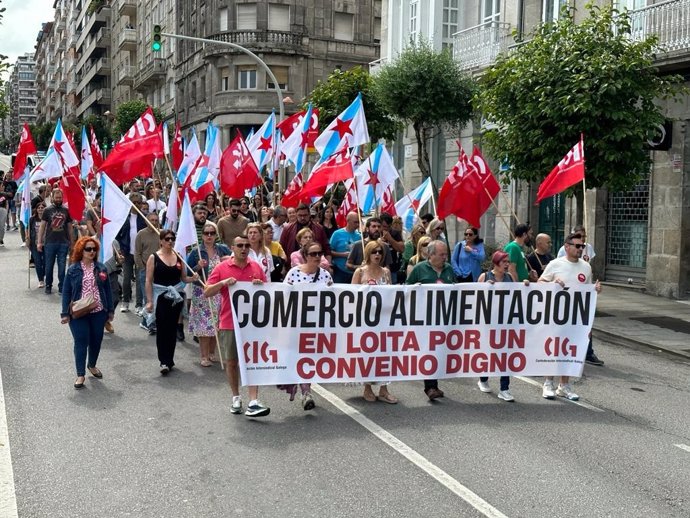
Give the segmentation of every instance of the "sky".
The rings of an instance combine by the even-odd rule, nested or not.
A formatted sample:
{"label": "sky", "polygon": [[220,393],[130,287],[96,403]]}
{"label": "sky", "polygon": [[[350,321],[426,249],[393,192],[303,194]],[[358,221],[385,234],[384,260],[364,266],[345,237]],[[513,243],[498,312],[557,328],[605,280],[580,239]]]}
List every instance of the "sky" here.
{"label": "sky", "polygon": [[28,52],[33,53],[37,35],[43,23],[54,19],[53,0],[0,0],[0,7],[6,8],[0,27],[0,53],[8,56],[7,63],[14,64],[18,56]]}

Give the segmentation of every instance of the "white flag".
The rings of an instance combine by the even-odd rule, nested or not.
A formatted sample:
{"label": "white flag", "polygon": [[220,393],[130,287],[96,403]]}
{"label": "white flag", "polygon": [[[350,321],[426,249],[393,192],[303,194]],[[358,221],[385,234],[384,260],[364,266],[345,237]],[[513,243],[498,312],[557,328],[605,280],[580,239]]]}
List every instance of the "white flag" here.
{"label": "white flag", "polygon": [[113,256],[113,249],[112,245],[118,233],[129,215],[133,205],[126,195],[113,182],[106,174],[101,174],[101,225],[102,229],[101,250],[101,262],[105,262]]}
{"label": "white flag", "polygon": [[197,237],[195,224],[190,201],[187,193],[185,192],[182,208],[180,215],[178,230],[174,249],[184,258],[186,258],[186,247],[197,244]]}

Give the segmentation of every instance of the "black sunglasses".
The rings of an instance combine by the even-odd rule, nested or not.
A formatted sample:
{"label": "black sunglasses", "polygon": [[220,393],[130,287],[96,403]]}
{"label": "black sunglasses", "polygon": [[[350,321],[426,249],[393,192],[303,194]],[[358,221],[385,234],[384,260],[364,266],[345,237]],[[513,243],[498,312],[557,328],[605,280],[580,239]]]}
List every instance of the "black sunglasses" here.
{"label": "black sunglasses", "polygon": [[93,247],[86,247],[82,250],[85,252],[96,252],[97,250],[97,248]]}
{"label": "black sunglasses", "polygon": [[203,234],[205,236],[215,236],[217,233],[214,231],[204,231]]}
{"label": "black sunglasses", "polygon": [[378,249],[371,252],[372,255],[381,255],[383,254],[383,250],[379,249]]}
{"label": "black sunglasses", "polygon": [[162,239],[169,242],[173,242],[176,241],[176,238],[172,236],[168,236]]}
{"label": "black sunglasses", "polygon": [[312,251],[314,252],[309,252],[306,254],[310,257],[318,257],[323,256],[323,252],[321,251]]}
{"label": "black sunglasses", "polygon": [[250,248],[251,245],[248,243],[241,243],[237,244],[237,242],[234,246],[238,248],[244,249],[246,248]]}
{"label": "black sunglasses", "polygon": [[463,235],[468,236],[474,236],[474,233],[470,232],[467,232]]}
{"label": "black sunglasses", "polygon": [[575,247],[578,249],[584,249],[586,245],[584,244],[577,244],[570,242],[569,242],[565,244],[567,244]]}

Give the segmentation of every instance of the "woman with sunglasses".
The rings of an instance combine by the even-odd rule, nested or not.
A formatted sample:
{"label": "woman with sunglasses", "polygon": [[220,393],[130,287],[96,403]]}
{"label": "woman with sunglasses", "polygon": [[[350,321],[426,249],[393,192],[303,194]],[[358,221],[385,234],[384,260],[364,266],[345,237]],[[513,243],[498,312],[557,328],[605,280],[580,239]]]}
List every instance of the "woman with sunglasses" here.
{"label": "woman with sunglasses", "polygon": [[[84,385],[86,367],[94,378],[101,379],[103,375],[96,365],[100,351],[106,321],[112,321],[114,314],[112,294],[106,266],[96,260],[100,247],[98,240],[89,236],[78,238],[71,256],[71,265],[66,272],[62,295],[61,323],[68,323],[74,340],[74,353],[77,375],[74,385],[74,389],[82,389]],[[73,303],[82,299],[88,299],[92,308],[87,314],[80,317],[73,316],[71,309]]]}
{"label": "woman with sunglasses", "polygon": [[416,254],[410,258],[407,268],[407,275],[409,275],[413,269],[419,262],[424,261],[428,259],[428,253],[427,246],[433,240],[428,236],[422,236],[417,243],[417,247]]}
{"label": "woman with sunglasses", "polygon": [[457,243],[453,252],[451,259],[451,264],[459,283],[473,282],[477,282],[482,269],[481,267],[485,257],[485,251],[483,241],[478,235],[478,229],[473,227],[468,227],[465,231],[463,241]]}
{"label": "woman with sunglasses", "polygon": [[[478,282],[486,282],[493,284],[500,282],[513,282],[515,281],[509,272],[510,263],[509,254],[499,250],[492,255],[492,269],[482,274],[478,277]],[[509,389],[510,381],[510,376],[500,376],[500,390],[497,397],[507,402],[514,402],[515,400]],[[488,393],[492,391],[488,382],[488,377],[480,377],[478,385],[481,392]]]}
{"label": "woman with sunglasses", "polygon": [[445,231],[445,225],[443,220],[439,220],[438,218],[434,218],[429,224],[427,228],[427,235],[433,240],[438,240],[447,241],[443,235]]}
{"label": "woman with sunglasses", "polygon": [[[204,288],[199,280],[193,284],[189,320],[189,332],[199,340],[200,352],[200,366],[209,367],[216,361],[215,352],[216,344],[215,339],[216,335],[215,326],[220,305],[220,294],[208,299],[204,295]],[[187,257],[187,263],[194,272],[198,274],[204,283],[213,269],[221,262],[223,257],[231,255],[230,249],[224,244],[215,242],[218,233],[216,224],[207,220],[202,227],[202,246],[193,249]]]}
{"label": "woman with sunglasses", "polygon": [[[371,241],[365,246],[363,256],[364,256],[363,265],[356,269],[353,275],[352,284],[381,285],[388,285],[392,284],[390,272],[382,263],[384,256],[384,250],[379,241]],[[391,404],[397,404],[399,400],[388,391],[388,386],[390,382],[384,382],[368,382],[364,383],[364,390],[363,397],[366,401],[373,402],[379,400]],[[372,384],[379,384],[380,386],[378,397],[373,393]]]}
{"label": "woman with sunglasses", "polygon": [[[299,251],[304,259],[303,263],[292,268],[285,277],[285,282],[292,285],[297,284],[310,284],[314,286],[329,286],[333,284],[332,278],[329,272],[320,266],[321,259],[323,258],[323,249],[319,243],[314,242],[302,247]],[[278,389],[286,391],[290,396],[290,401],[294,401],[298,386],[301,390],[302,396],[302,405],[304,410],[311,410],[315,407],[315,403],[311,394],[311,383],[303,383],[299,385],[294,384],[284,385],[278,385]]]}
{"label": "woman with sunglasses", "polygon": [[183,295],[184,283],[199,281],[199,276],[195,273],[191,277],[187,275],[186,269],[174,249],[176,237],[172,230],[162,230],[159,236],[161,248],[148,258],[146,265],[146,293],[147,297],[146,310],[148,314],[154,314],[157,328],[156,341],[161,375],[167,375],[174,366],[174,356],[177,339],[177,326],[184,299]]}

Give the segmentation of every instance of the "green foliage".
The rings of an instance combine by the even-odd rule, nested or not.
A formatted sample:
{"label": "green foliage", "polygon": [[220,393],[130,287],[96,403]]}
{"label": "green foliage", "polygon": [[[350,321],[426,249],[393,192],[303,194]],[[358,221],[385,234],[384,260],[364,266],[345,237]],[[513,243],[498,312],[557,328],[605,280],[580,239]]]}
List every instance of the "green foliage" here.
{"label": "green foliage", "polygon": [[[146,102],[142,100],[133,100],[121,104],[118,108],[115,117],[115,121],[113,129],[113,136],[115,140],[119,139],[121,135],[127,132],[136,121],[146,110],[148,106]],[[163,116],[158,108],[153,108],[154,115],[158,124],[163,120]]]}
{"label": "green foliage", "polygon": [[475,82],[460,69],[459,65],[447,51],[436,52],[427,41],[422,40],[406,47],[396,59],[382,68],[374,78],[373,89],[383,108],[399,121],[414,125],[418,146],[418,164],[424,178],[430,175],[430,169],[427,145],[428,139],[441,129],[459,129],[471,119],[473,112],[471,102],[476,89]]}
{"label": "green foliage", "polygon": [[47,151],[55,129],[55,123],[43,123],[41,124],[34,124],[29,126],[37,150],[42,151]]}
{"label": "green foliage", "polygon": [[571,13],[565,10],[557,22],[540,26],[529,40],[514,51],[501,55],[483,78],[481,90],[476,99],[478,108],[497,128],[486,132],[485,139],[491,154],[499,160],[507,159],[512,167],[509,173],[516,180],[541,181],[583,134],[587,169],[586,180],[588,187],[605,187],[615,192],[632,188],[649,169],[652,161],[645,143],[664,119],[655,101],[674,95],[680,91],[679,77],[659,75],[653,66],[654,54],[659,50],[656,37],[652,36],[643,41],[630,39],[630,20],[627,14],[617,12],[610,7],[601,8],[587,4],[589,15],[581,24],[576,24]]}
{"label": "green foliage", "polygon": [[305,106],[310,102],[319,110],[319,122],[322,130],[340,114],[356,97],[361,92],[370,136],[374,140],[383,139],[393,139],[400,128],[400,124],[395,121],[383,110],[379,101],[372,93],[372,79],[368,72],[361,67],[358,66],[346,71],[334,70],[326,81],[319,81],[311,93],[304,102]]}
{"label": "green foliage", "polygon": [[104,117],[97,115],[90,115],[83,118],[82,122],[80,123],[79,138],[74,140],[79,140],[78,146],[81,147],[81,125],[85,125],[87,129],[87,137],[90,138],[90,132],[89,128],[92,127],[95,133],[100,146],[102,147],[106,144],[110,147],[112,140],[110,125],[109,121]]}

